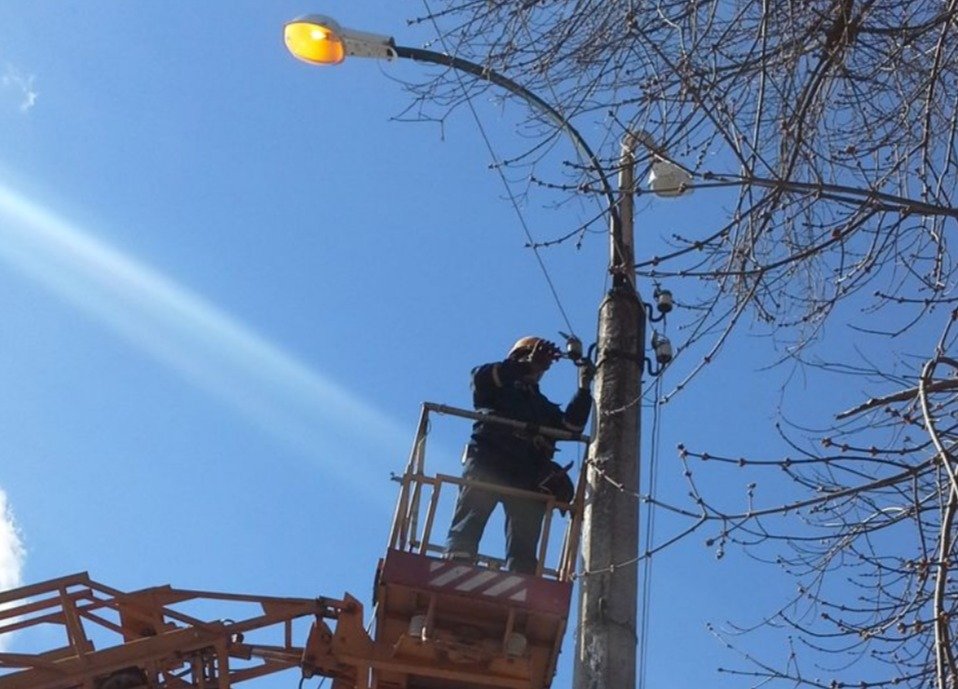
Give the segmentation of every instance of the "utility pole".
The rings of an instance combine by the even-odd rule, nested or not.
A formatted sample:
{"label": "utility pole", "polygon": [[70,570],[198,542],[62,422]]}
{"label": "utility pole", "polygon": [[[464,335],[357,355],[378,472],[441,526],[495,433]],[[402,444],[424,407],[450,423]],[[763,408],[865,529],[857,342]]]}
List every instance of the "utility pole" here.
{"label": "utility pole", "polygon": [[580,581],[580,606],[573,683],[573,689],[634,689],[636,681],[638,552],[639,503],[636,497],[639,484],[639,447],[642,369],[645,356],[645,311],[635,287],[633,230],[634,154],[636,138],[628,134],[623,141],[620,163],[618,213],[611,213],[610,226],[612,287],[599,307],[595,392],[596,408],[587,475],[588,487],[584,514],[582,544],[584,574]]}

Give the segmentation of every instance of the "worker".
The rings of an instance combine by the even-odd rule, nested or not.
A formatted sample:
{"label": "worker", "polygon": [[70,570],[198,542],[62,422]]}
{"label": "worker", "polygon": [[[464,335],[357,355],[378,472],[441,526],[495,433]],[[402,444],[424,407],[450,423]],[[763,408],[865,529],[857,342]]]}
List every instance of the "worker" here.
{"label": "worker", "polygon": [[[572,485],[566,474],[552,461],[556,442],[534,431],[536,427],[551,427],[578,433],[583,431],[592,406],[589,388],[595,369],[589,360],[579,357],[578,389],[564,411],[540,392],[538,384],[543,375],[563,354],[554,343],[540,337],[522,337],[510,350],[505,360],[476,367],[472,372],[473,401],[475,410],[530,424],[528,429],[518,429],[486,421],[476,421],[463,458],[464,467],[463,478],[533,491],[561,492],[557,500],[572,501]],[[537,560],[536,553],[545,507],[545,501],[503,495],[465,484],[460,489],[446,545],[446,559],[474,562],[484,528],[497,503],[502,502],[506,517],[506,566],[512,572],[535,573]]]}

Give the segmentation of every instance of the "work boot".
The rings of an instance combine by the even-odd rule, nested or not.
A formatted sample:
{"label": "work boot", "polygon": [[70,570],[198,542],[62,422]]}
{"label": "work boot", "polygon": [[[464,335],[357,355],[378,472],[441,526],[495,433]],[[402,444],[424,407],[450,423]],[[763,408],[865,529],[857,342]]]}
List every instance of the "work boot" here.
{"label": "work boot", "polygon": [[475,565],[477,561],[477,554],[464,551],[448,551],[443,554],[442,559],[462,564]]}

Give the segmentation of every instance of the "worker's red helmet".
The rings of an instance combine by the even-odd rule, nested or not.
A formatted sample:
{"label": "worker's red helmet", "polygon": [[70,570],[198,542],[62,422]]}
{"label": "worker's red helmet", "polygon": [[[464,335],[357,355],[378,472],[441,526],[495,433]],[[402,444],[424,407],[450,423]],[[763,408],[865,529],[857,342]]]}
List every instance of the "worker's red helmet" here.
{"label": "worker's red helmet", "polygon": [[532,351],[539,342],[543,339],[535,336],[525,336],[516,341],[507,354],[507,358],[512,359],[520,359]]}

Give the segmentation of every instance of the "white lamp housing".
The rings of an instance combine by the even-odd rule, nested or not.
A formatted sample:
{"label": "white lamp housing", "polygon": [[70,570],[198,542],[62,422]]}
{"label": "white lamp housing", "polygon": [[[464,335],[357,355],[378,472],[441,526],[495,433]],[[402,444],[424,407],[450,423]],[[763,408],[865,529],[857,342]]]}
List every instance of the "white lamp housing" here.
{"label": "white lamp housing", "polygon": [[657,158],[652,164],[648,180],[649,187],[657,195],[663,197],[675,197],[692,193],[693,190],[691,186],[692,179],[691,175],[679,166],[667,160]]}

